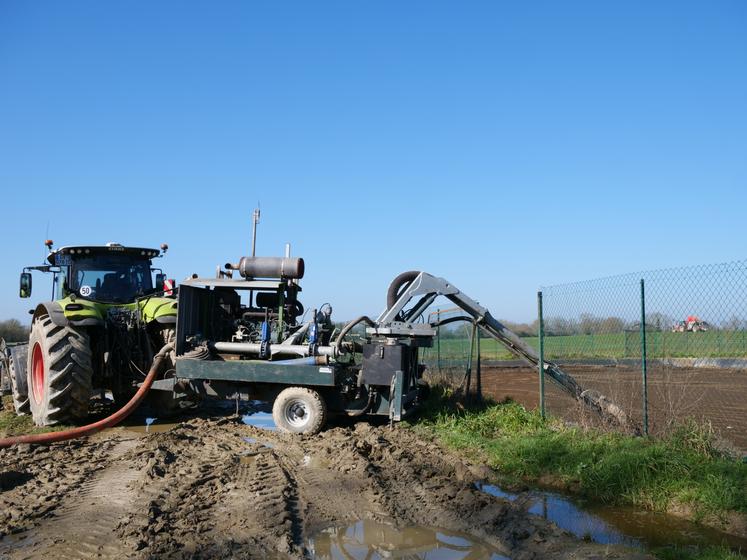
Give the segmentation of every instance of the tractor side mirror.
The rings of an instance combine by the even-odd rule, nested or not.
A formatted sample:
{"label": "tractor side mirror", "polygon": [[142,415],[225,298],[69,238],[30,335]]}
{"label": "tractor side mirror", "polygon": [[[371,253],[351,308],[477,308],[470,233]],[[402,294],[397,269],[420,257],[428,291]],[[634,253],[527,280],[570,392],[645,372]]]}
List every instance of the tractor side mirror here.
{"label": "tractor side mirror", "polygon": [[20,287],[19,296],[22,298],[30,298],[32,291],[32,277],[31,273],[27,272],[22,272],[20,278]]}
{"label": "tractor side mirror", "polygon": [[166,274],[164,273],[157,273],[155,277],[155,284],[156,290],[160,291],[164,289],[163,287],[164,283],[166,280]]}

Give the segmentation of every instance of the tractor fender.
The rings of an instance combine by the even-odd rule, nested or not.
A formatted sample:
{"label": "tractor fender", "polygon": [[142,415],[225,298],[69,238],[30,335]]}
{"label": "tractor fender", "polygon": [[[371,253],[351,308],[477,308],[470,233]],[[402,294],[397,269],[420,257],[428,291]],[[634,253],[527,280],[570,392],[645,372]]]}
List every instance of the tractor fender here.
{"label": "tractor fender", "polygon": [[48,315],[54,324],[58,326],[97,326],[105,324],[101,319],[89,317],[77,320],[71,320],[66,317],[62,305],[55,301],[41,303],[37,306],[33,314],[32,322],[41,316]]}
{"label": "tractor fender", "polygon": [[41,316],[48,315],[54,324],[58,326],[69,326],[69,321],[65,316],[63,308],[58,302],[52,301],[48,302],[39,303],[33,313],[32,322],[36,320]]}
{"label": "tractor fender", "polygon": [[160,324],[175,324],[177,315],[177,300],[170,298],[156,298],[154,297],[140,303],[140,311],[145,322],[149,324],[155,321]]}

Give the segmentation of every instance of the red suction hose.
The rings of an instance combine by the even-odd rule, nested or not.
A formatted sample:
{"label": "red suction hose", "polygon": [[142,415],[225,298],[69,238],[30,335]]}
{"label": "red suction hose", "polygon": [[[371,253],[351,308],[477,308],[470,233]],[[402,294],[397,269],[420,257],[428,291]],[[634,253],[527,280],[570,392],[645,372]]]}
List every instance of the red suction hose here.
{"label": "red suction hose", "polygon": [[125,419],[128,415],[134,411],[141,402],[150,388],[157,374],[160,370],[164,359],[173,348],[172,344],[166,344],[155,356],[150,369],[144,381],[135,394],[123,407],[108,417],[88,425],[77,427],[69,430],[39,434],[18,436],[0,439],[0,449],[23,443],[32,444],[47,444],[91,435],[99,431],[113,426]]}

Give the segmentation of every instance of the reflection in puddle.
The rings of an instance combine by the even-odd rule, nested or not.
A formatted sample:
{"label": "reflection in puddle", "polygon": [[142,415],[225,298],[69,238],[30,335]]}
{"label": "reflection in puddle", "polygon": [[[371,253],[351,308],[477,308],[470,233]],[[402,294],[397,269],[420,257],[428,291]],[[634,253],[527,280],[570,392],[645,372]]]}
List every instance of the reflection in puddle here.
{"label": "reflection in puddle", "polygon": [[145,418],[145,424],[131,425],[124,425],[120,426],[125,430],[140,433],[162,433],[168,431],[177,426],[180,422],[160,423],[156,423],[157,418]]}
{"label": "reflection in puddle", "polygon": [[256,456],[254,455],[243,455],[239,457],[239,463],[242,465],[250,465],[254,463]]}
{"label": "reflection in puddle", "polygon": [[526,505],[528,512],[549,520],[580,538],[589,539],[602,544],[619,544],[638,547],[661,547],[675,545],[724,545],[747,550],[747,539],[740,538],[669,515],[639,510],[631,506],[615,506],[600,504],[584,504],[555,493],[540,491],[532,491],[520,494],[509,493],[494,485],[477,483],[477,489],[489,494],[514,502],[518,500]]}
{"label": "reflection in puddle", "polygon": [[244,424],[259,428],[273,431],[277,430],[277,426],[276,426],[271,413],[258,411],[258,412],[249,413],[242,416],[242,421]]}
{"label": "reflection in puddle", "polygon": [[508,560],[506,556],[501,555],[492,547],[467,536],[433,528],[417,526],[401,528],[366,520],[344,527],[329,528],[317,534],[308,541],[308,547],[313,557],[319,560],[368,560],[396,558],[427,560]]}
{"label": "reflection in puddle", "polygon": [[251,437],[242,437],[242,440],[250,444],[259,444],[266,448],[270,449],[274,449],[274,445],[268,442],[266,442],[260,441],[255,438]]}
{"label": "reflection in puddle", "polygon": [[325,469],[330,467],[329,462],[316,456],[304,455],[301,465],[304,467],[314,469]]}

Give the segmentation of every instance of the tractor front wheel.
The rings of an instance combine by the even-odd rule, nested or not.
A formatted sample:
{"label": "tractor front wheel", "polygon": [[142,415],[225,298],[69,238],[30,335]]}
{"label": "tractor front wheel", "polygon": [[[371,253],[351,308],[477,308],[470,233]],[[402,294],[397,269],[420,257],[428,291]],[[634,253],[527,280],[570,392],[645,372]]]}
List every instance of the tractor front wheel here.
{"label": "tractor front wheel", "polygon": [[321,430],[326,421],[327,410],[325,401],[317,391],[303,387],[288,387],[280,392],[273,404],[272,414],[274,422],[280,430],[293,433],[310,434],[316,434]]}
{"label": "tractor front wheel", "polygon": [[73,327],[55,325],[47,315],[35,319],[30,333],[27,371],[29,403],[34,422],[37,426],[43,426],[84,419],[88,413],[88,406],[92,391],[92,377],[93,373],[90,342],[88,335],[83,331]]}

